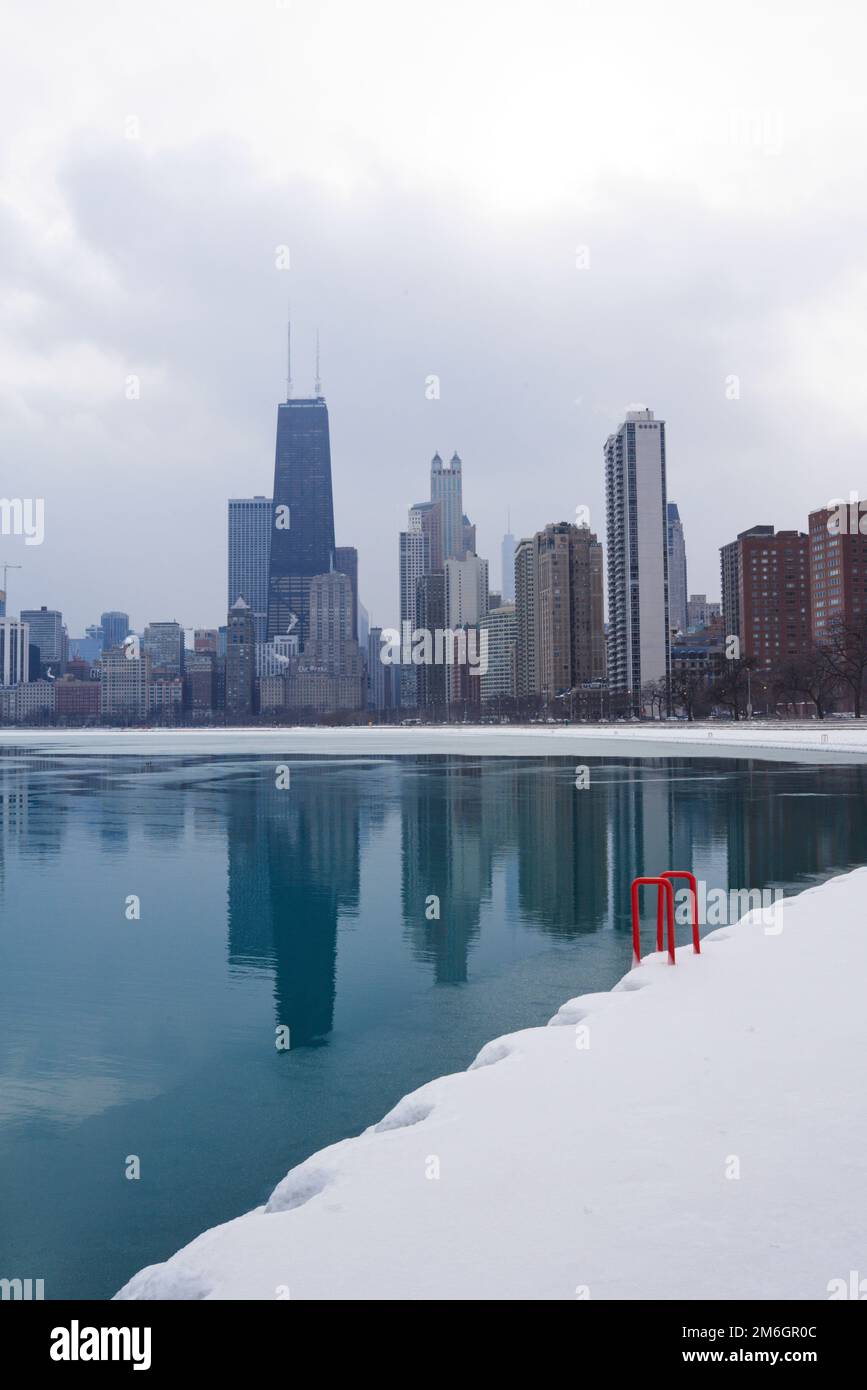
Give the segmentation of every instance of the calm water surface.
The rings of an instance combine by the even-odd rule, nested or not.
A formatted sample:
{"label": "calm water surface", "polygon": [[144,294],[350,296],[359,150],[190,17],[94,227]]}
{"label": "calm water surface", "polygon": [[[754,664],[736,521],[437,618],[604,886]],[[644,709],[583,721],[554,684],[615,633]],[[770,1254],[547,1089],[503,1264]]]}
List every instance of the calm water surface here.
{"label": "calm water surface", "polygon": [[[400,1096],[438,1074],[466,1067],[484,1042],[502,1032],[543,1024],[570,995],[611,987],[631,964],[628,885],[635,874],[689,866],[712,887],[797,889],[867,861],[866,770],[726,760],[589,760],[591,786],[576,791],[574,759],[429,757],[287,758],[292,785],[277,790],[274,757],[48,756],[16,751],[0,759],[0,1277],[44,1278],[46,1298],[107,1298],[140,1267],[165,1258],[204,1229],[261,1203],[288,1169],[307,1155],[378,1120]],[[425,919],[429,896],[440,897],[440,921]],[[276,1029],[290,1028],[291,1050],[275,1048]],[[141,899],[140,921],[126,919],[129,895]],[[140,1158],[140,1180],[124,1177],[129,1155]]]}

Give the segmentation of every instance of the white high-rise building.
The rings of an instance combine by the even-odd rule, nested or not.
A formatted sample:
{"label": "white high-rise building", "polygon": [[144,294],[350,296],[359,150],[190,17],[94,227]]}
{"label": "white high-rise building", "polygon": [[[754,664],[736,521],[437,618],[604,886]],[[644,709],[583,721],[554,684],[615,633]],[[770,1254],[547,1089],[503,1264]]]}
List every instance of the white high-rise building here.
{"label": "white high-rise building", "polygon": [[624,422],[605,444],[608,569],[608,675],[611,694],[629,694],[634,709],[640,708],[640,691],[649,684],[670,679],[670,660],[665,426],[649,409],[638,407],[628,410]]}
{"label": "white high-rise building", "polygon": [[430,571],[430,549],[429,538],[422,528],[422,519],[418,510],[410,508],[407,531],[399,533],[399,592],[401,631],[405,622],[411,624],[411,631],[417,627],[417,583],[422,576]]}
{"label": "white high-rise building", "polygon": [[228,503],[228,574],[227,609],[231,608],[240,596],[252,610],[256,641],[264,642],[267,635],[268,590],[272,523],[272,499],[262,496],[249,498],[230,499]]}
{"label": "white high-rise building", "polygon": [[502,697],[511,697],[515,695],[517,625],[516,608],[513,602],[490,611],[482,621],[481,628],[488,633],[487,668],[480,676],[480,694],[482,703]]}
{"label": "white high-rise building", "polygon": [[488,561],[478,556],[469,556],[462,560],[448,559],[445,563],[445,618],[447,627],[453,629],[465,626],[477,626],[488,614]]}
{"label": "white high-rise building", "polygon": [[0,683],[4,686],[12,686],[29,681],[29,653],[30,631],[28,623],[9,617],[2,617],[0,621]]}

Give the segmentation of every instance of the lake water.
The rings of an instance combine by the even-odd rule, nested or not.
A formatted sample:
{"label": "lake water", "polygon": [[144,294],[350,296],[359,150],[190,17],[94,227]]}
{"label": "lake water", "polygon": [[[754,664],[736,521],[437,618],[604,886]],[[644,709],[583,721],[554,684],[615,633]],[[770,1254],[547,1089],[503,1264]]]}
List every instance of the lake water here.
{"label": "lake water", "polygon": [[[451,757],[287,758],[290,786],[278,789],[274,757],[49,756],[22,749],[0,759],[0,1277],[43,1278],[46,1298],[107,1298],[140,1267],[165,1258],[201,1231],[261,1203],[288,1169],[317,1149],[375,1123],[403,1094],[437,1075],[466,1067],[484,1042],[504,1032],[545,1023],[567,997],[612,986],[631,964],[628,884],[636,874],[691,867],[710,887],[796,890],[867,861],[867,770],[738,760],[588,760],[590,786],[576,790],[574,760]],[[432,896],[439,897],[440,919],[427,919]],[[135,1156],[141,1177],[125,1176]],[[275,1045],[288,1027],[290,1048]]]}

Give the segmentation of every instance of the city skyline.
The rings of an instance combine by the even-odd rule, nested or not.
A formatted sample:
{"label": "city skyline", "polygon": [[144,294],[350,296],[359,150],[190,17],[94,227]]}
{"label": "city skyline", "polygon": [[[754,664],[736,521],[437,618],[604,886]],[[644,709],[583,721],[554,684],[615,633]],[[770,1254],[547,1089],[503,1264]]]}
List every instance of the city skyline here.
{"label": "city skyline", "polygon": [[[0,534],[0,562],[14,553],[17,561],[9,566],[16,571],[8,582],[13,610],[61,607],[69,637],[83,633],[97,620],[97,613],[107,599],[117,598],[116,592],[98,594],[94,608],[86,610],[81,622],[69,618],[68,614],[78,612],[78,605],[69,602],[67,597],[70,587],[68,576],[59,603],[52,602],[57,596],[49,594],[37,604],[25,604],[23,599],[29,562],[39,557],[37,551],[23,548],[22,536]],[[397,618],[401,605],[386,592],[394,587],[387,563],[382,560],[369,568],[364,565],[363,556],[370,558],[373,547],[368,539],[361,533],[357,549],[362,559],[358,562],[363,574],[360,593],[370,612],[371,621],[384,627]],[[687,553],[689,557],[689,579],[687,596],[702,589],[706,593],[718,596],[720,590],[718,552],[729,541],[724,538],[715,549],[702,546],[690,550],[688,542],[690,532],[680,515],[678,519],[687,538]],[[477,553],[496,557],[500,567],[505,551],[504,543],[509,536],[516,544],[521,537],[530,536],[556,519],[567,520],[565,505],[535,525],[515,524],[512,508],[507,499],[504,505],[504,520],[501,530],[497,531],[495,522],[488,527],[488,544],[484,546],[477,544]],[[225,622],[225,608],[216,594],[206,601],[207,617],[198,612],[186,612],[191,606],[182,589],[169,602],[163,617],[171,611],[172,619],[179,621],[184,631],[190,634],[197,628],[212,625],[216,626]],[[274,480],[273,443],[270,485],[266,493],[245,492],[240,478],[222,501],[223,508],[228,508],[231,547],[234,543],[237,567],[241,562],[236,556],[240,545],[237,535],[241,528],[240,516],[232,523],[232,508],[239,504],[266,503],[271,506]],[[130,630],[142,631],[148,622],[154,621],[155,603],[144,593],[138,605],[124,605],[130,613]],[[287,405],[301,406],[319,403],[326,409],[326,450],[329,448],[327,434],[334,429],[324,396],[316,397],[297,397],[290,401],[278,401],[278,423],[281,417],[279,412]],[[479,496],[478,483],[473,489],[472,468],[469,475],[462,469],[462,478],[470,477],[471,493],[475,500],[470,509],[475,517],[476,510],[490,516],[490,504],[483,495]],[[606,518],[604,499],[601,507],[594,509],[582,500],[575,507],[589,514],[592,527],[595,523],[604,533]],[[605,489],[600,485],[604,468],[604,438],[599,443],[596,485],[576,488],[585,496]],[[818,497],[814,484],[805,515],[834,503],[846,500],[831,493],[828,498]],[[224,511],[218,549],[223,581],[217,587],[227,592],[225,562],[226,511]],[[436,449],[433,454],[447,479],[452,463],[444,462]],[[412,513],[433,503],[409,503],[406,508],[412,525]],[[124,581],[113,578],[105,585],[114,590],[127,586]],[[333,514],[339,511],[339,485],[334,484]],[[792,510],[779,498],[775,515]],[[456,449],[451,455],[460,470],[463,461]],[[676,490],[682,493],[681,480],[675,463]],[[629,410],[636,407],[626,407],[620,411],[617,428]],[[696,529],[701,533],[705,528],[704,518],[697,520]],[[803,522],[803,517],[797,517],[792,528],[777,529],[797,529]],[[375,594],[386,595],[380,598],[381,612],[376,606]],[[466,520],[467,504],[462,499],[462,516]],[[329,461],[333,478],[335,469],[329,451]],[[741,513],[735,525],[740,525],[744,503],[740,503]],[[608,583],[606,578],[606,614],[608,610]],[[397,527],[399,533],[407,527],[405,522]],[[236,538],[232,539],[233,524]],[[342,547],[332,546],[334,552]],[[190,573],[186,579],[195,580]],[[152,570],[151,579],[157,576]],[[19,592],[22,596],[19,609]],[[257,618],[257,634],[260,626]]]}
{"label": "city skyline", "polygon": [[[535,30],[535,84],[515,95],[527,33],[514,12],[499,16],[495,64],[483,18],[446,3],[402,66],[385,44],[363,79],[356,67],[364,36],[360,15],[333,24],[291,6],[171,16],[177,83],[158,81],[161,24],[138,26],[96,2],[91,19],[53,10],[53,33],[79,66],[66,65],[27,41],[28,7],[9,4],[6,118],[0,138],[4,180],[0,413],[5,496],[45,498],[44,544],[5,535],[0,558],[25,566],[10,575],[13,608],[63,607],[71,632],[83,632],[108,603],[129,612],[137,630],[154,616],[213,626],[222,620],[224,499],[272,492],[273,410],[282,392],[286,305],[292,298],[299,392],[313,389],[317,326],[325,388],[332,408],[336,535],[355,538],[372,622],[390,621],[391,543],[415,497],[407,488],[407,462],[459,450],[467,473],[465,508],[478,527],[477,549],[494,563],[509,505],[517,537],[588,506],[597,534],[604,523],[598,448],[632,400],[646,400],[669,422],[673,494],[692,545],[691,588],[716,595],[716,552],[755,515],[791,530],[813,509],[857,486],[864,189],[844,173],[860,155],[859,126],[841,92],[860,90],[855,50],[832,25],[822,39],[827,58],[817,69],[811,17],[788,14],[784,28],[737,1],[707,63],[708,24],[677,5],[655,21],[637,4],[618,15],[543,3]],[[615,120],[602,79],[613,51],[624,82]],[[481,99],[459,117],[455,94],[472,86]],[[139,67],[131,85],[123,55],[133,41]],[[317,129],[316,139],[286,141],[286,129]],[[817,496],[815,458],[827,459],[826,482]],[[415,26],[395,8],[395,34]]]}

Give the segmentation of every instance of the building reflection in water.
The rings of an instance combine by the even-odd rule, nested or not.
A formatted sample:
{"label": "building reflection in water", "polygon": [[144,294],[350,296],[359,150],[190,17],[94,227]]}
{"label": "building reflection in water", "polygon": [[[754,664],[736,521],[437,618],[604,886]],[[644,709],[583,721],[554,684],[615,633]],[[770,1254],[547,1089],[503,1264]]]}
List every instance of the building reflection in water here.
{"label": "building reflection in water", "polygon": [[[748,762],[591,760],[589,787],[576,788],[573,765],[560,761],[433,756],[371,763],[367,778],[341,765],[294,768],[291,792],[281,792],[263,775],[232,791],[228,807],[230,958],[234,964],[267,968],[275,974],[276,1019],[291,1027],[293,1047],[324,1038],[333,1025],[338,920],[343,913],[357,912],[365,827],[400,814],[400,908],[403,936],[414,959],[429,966],[436,984],[465,983],[499,872],[522,925],[563,943],[603,929],[630,930],[629,887],[634,876],[688,867],[711,888],[792,887],[827,866],[857,863],[863,838],[862,816],[850,817],[850,797],[831,796],[817,823],[815,794],[798,790],[798,769]],[[865,789],[863,768],[839,773],[849,791]],[[643,910],[649,920],[656,909],[648,897]]]}
{"label": "building reflection in water", "polygon": [[[745,760],[589,760],[589,787],[576,788],[574,763],[566,760],[456,757],[290,760],[291,787],[277,789],[273,759],[58,759],[29,752],[0,761],[0,892],[13,856],[44,862],[58,857],[72,826],[94,841],[102,855],[133,855],[142,842],[154,854],[185,837],[216,837],[226,845],[228,869],[228,955],[233,968],[266,971],[273,977],[275,1024],[289,1025],[292,1048],[321,1042],[333,1029],[340,920],[361,915],[361,871],[371,836],[394,862],[381,899],[388,920],[371,928],[398,926],[407,949],[437,985],[466,983],[482,931],[504,928],[535,932],[559,945],[603,930],[629,933],[629,887],[633,876],[689,867],[709,888],[786,890],[864,862],[867,772],[863,767],[813,767]],[[650,893],[643,904],[646,922],[654,916]],[[432,898],[439,899],[438,916],[425,911]],[[28,832],[38,813],[39,834]]]}
{"label": "building reflection in water", "polygon": [[357,776],[342,778],[336,788],[333,773],[317,768],[292,767],[290,788],[278,790],[271,763],[246,786],[233,788],[227,822],[229,951],[230,964],[264,967],[274,971],[275,1023],[289,1027],[292,1048],[322,1040],[333,1028],[338,918],[343,912],[359,910],[360,806],[364,779]]}

